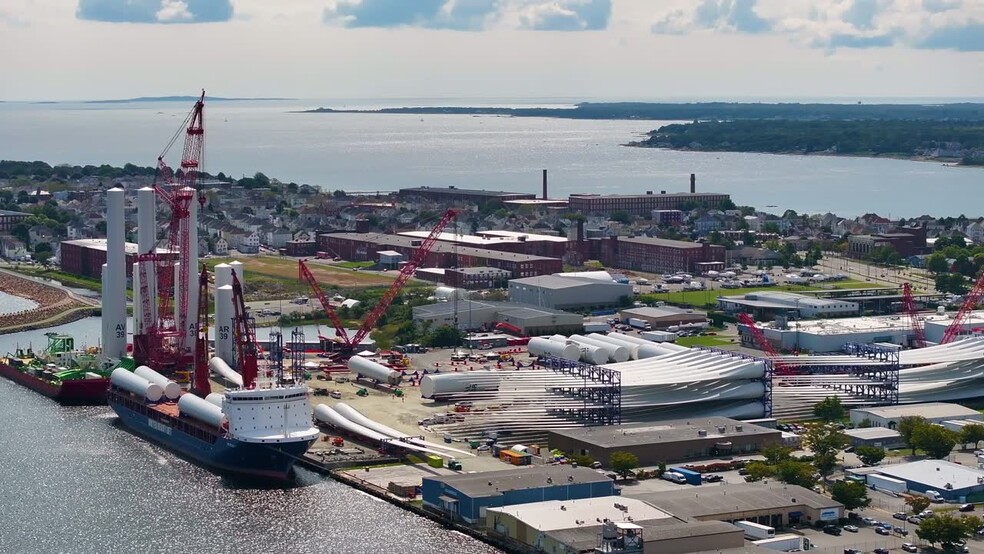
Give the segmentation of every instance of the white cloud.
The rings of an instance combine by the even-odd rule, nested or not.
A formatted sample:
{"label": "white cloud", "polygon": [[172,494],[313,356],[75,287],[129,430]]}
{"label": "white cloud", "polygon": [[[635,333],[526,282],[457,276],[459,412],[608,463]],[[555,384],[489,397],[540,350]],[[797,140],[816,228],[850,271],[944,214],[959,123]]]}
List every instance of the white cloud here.
{"label": "white cloud", "polygon": [[188,7],[187,3],[181,0],[162,0],[162,6],[155,14],[158,21],[165,22],[170,22],[182,20],[191,20],[192,14],[188,11]]}

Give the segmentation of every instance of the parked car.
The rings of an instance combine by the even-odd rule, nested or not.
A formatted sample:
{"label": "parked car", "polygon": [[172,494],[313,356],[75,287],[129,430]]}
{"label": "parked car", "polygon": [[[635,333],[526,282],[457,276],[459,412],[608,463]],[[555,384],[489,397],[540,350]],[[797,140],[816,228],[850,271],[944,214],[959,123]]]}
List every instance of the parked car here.
{"label": "parked car", "polygon": [[918,548],[915,544],[911,543],[903,543],[902,546],[902,550],[906,552],[918,552]]}
{"label": "parked car", "polygon": [[916,525],[921,524],[922,520],[920,517],[916,516],[909,516],[907,520],[909,523],[916,524]]}
{"label": "parked car", "polygon": [[895,512],[892,517],[895,519],[899,520],[904,521],[906,520],[908,516],[903,512]]}
{"label": "parked car", "polygon": [[872,551],[872,554],[890,554],[889,550],[885,548],[877,548]]}
{"label": "parked car", "polygon": [[842,532],[841,528],[834,525],[828,525],[823,528],[823,533],[830,535],[839,536]]}
{"label": "parked car", "polygon": [[844,525],[843,530],[854,533],[860,532],[857,526],[853,525]]}
{"label": "parked car", "polygon": [[923,519],[931,517],[935,514],[934,513],[931,509],[928,509],[923,511],[917,516]]}
{"label": "parked car", "polygon": [[739,468],[738,473],[740,475],[746,475],[748,474],[748,470],[746,468],[742,467],[743,468]]}
{"label": "parked car", "polygon": [[891,533],[889,530],[882,527],[875,527],[875,532],[880,535],[890,535]]}
{"label": "parked car", "polygon": [[713,483],[722,481],[724,477],[719,474],[706,474],[701,477],[706,482]]}
{"label": "parked car", "polygon": [[879,524],[878,520],[875,519],[870,517],[864,517],[862,520],[864,524],[873,526]]}
{"label": "parked car", "polygon": [[893,530],[897,534],[902,536],[906,536],[909,534],[907,530],[901,527],[897,526],[895,526]]}
{"label": "parked car", "polygon": [[975,505],[970,503],[966,504],[963,504],[957,509],[961,512],[971,512],[975,511]]}

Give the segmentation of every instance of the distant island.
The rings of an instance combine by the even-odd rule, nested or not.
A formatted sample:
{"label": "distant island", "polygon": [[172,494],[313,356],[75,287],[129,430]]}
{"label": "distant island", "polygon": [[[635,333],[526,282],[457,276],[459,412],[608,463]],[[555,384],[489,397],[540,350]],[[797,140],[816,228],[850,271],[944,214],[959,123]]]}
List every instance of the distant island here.
{"label": "distant island", "polygon": [[518,117],[544,117],[574,119],[618,120],[644,120],[723,121],[743,119],[781,120],[862,119],[880,120],[891,119],[984,121],[984,103],[961,103],[932,105],[916,104],[811,104],[789,103],[768,104],[758,103],[658,103],[618,102],[614,103],[579,103],[572,107],[539,107],[519,108],[497,107],[409,107],[368,109],[339,109],[324,107],[296,112],[329,114],[348,113],[402,114],[419,115],[492,115]]}
{"label": "distant island", "polygon": [[708,103],[654,103],[620,102],[616,103],[579,103],[572,107],[544,107],[522,108],[494,107],[410,107],[357,110],[319,108],[296,113],[358,113],[436,115],[486,115],[516,117],[539,117],[592,120],[679,120],[691,122],[663,126],[648,133],[648,139],[625,144],[631,146],[719,152],[752,152],[786,154],[814,154],[889,157],[919,160],[932,160],[963,165],[984,166],[984,103],[922,104],[892,104]]}
{"label": "distant island", "polygon": [[[157,97],[141,97],[125,99],[113,99],[84,101],[81,103],[92,104],[134,103],[155,102],[194,102],[198,100],[200,96],[161,96]],[[206,96],[206,100],[210,102],[226,102],[249,101],[272,101],[297,100],[292,98],[265,97],[249,98],[221,97]],[[56,102],[44,102],[47,103],[58,103]]]}

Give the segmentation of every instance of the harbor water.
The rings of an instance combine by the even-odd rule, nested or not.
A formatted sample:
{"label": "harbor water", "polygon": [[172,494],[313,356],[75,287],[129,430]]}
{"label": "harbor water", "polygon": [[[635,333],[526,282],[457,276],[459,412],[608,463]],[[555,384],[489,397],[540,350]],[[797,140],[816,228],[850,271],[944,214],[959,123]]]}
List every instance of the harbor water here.
{"label": "harbor water", "polygon": [[[218,476],[142,440],[121,428],[109,407],[65,407],[5,379],[0,379],[0,468],[0,522],[0,552],[25,554],[60,553],[83,554],[165,552],[188,553],[290,553],[449,552],[469,554],[493,554],[498,550],[322,476],[298,468],[298,485],[287,489],[264,489]],[[93,335],[98,336],[99,318],[89,318],[52,329],[75,334],[78,344],[93,344]],[[31,342],[36,348],[44,344],[43,331],[0,336],[0,351],[4,352]]]}
{"label": "harbor water", "polygon": [[5,292],[0,292],[0,315],[21,312],[35,308],[39,305],[31,300],[9,294]]}

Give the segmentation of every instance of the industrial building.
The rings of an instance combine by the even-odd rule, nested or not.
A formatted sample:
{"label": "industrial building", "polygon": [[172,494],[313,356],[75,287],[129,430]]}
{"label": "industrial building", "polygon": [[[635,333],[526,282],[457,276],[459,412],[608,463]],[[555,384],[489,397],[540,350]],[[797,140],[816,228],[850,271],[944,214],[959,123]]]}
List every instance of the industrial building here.
{"label": "industrial building", "polygon": [[609,467],[611,452],[624,451],[637,455],[642,466],[655,465],[661,462],[670,463],[717,456],[725,456],[757,452],[766,446],[783,444],[781,431],[766,428],[723,417],[706,417],[664,421],[644,426],[631,426],[627,425],[550,430],[548,440],[550,448],[572,454],[589,456]]}
{"label": "industrial building", "polygon": [[509,297],[512,301],[527,304],[558,309],[583,310],[595,310],[627,305],[631,302],[633,293],[631,284],[617,282],[613,279],[601,280],[589,277],[571,276],[561,273],[552,275],[514,279],[510,280],[508,285]]}
{"label": "industrial building", "polygon": [[632,270],[659,273],[688,272],[695,274],[702,274],[708,271],[724,269],[726,251],[725,246],[647,237],[613,237],[587,241],[588,251],[591,257],[599,260],[607,266]]}
{"label": "industrial building", "polygon": [[[907,320],[900,316],[866,316],[854,318],[791,321],[759,325],[766,339],[776,348],[780,350],[815,353],[841,352],[846,345],[879,343],[906,346],[910,344],[912,332]],[[754,338],[744,325],[739,324],[738,329],[741,342],[749,347],[757,347]],[[929,322],[926,321],[927,339],[929,338]]]}
{"label": "industrial building", "polygon": [[650,551],[665,554],[681,554],[705,550],[742,547],[744,543],[743,531],[732,525],[715,521],[708,522],[684,521],[646,503],[635,499],[620,497],[603,497],[568,501],[550,501],[487,509],[486,528],[490,536],[503,536],[543,552],[592,552],[599,546],[602,530],[606,522],[623,535],[623,546],[639,543],[640,551]]}
{"label": "industrial building", "polygon": [[855,447],[862,446],[871,446],[888,449],[903,448],[906,444],[900,433],[892,429],[881,427],[863,428],[847,429],[841,432],[848,437],[851,445]]}
{"label": "industrial building", "polygon": [[568,501],[578,499],[614,496],[615,492],[614,481],[604,475],[589,468],[546,465],[490,472],[429,477],[423,477],[421,493],[424,506],[450,516],[471,523],[480,522],[485,516],[488,508],[557,500]]}
{"label": "industrial building", "polygon": [[796,523],[812,523],[818,521],[835,521],[845,515],[843,505],[829,498],[803,487],[781,483],[757,483],[727,484],[697,489],[687,487],[676,490],[644,493],[635,493],[628,489],[623,489],[623,496],[639,499],[658,507],[662,510],[679,518],[690,518],[702,521],[710,520],[731,522],[745,520],[775,527],[781,527]]}
{"label": "industrial building", "polygon": [[583,327],[583,321],[580,315],[538,306],[511,302],[486,302],[471,300],[460,300],[456,303],[446,302],[414,307],[413,312],[414,321],[419,324],[428,321],[435,327],[443,325],[454,325],[456,320],[458,328],[466,330],[482,329],[491,330],[496,323],[507,323],[517,327],[526,335],[531,336],[546,334],[569,334],[579,332]]}
{"label": "industrial building", "polygon": [[849,418],[854,425],[859,425],[866,421],[872,427],[894,429],[903,418],[917,416],[925,418],[929,423],[941,423],[948,420],[971,420],[984,423],[984,415],[977,411],[957,404],[937,402],[851,409]]}
{"label": "industrial building", "polygon": [[[513,278],[527,277],[561,272],[564,264],[560,258],[548,257],[462,246],[451,243],[437,241],[425,257],[420,266],[446,268],[485,266],[509,271]],[[377,251],[390,250],[398,252],[407,260],[411,258],[423,240],[411,237],[378,233],[331,233],[318,235],[319,250],[349,261],[378,261]]]}
{"label": "industrial building", "polygon": [[620,310],[619,317],[622,322],[627,322],[631,319],[639,319],[649,323],[652,329],[664,329],[675,326],[697,325],[707,323],[707,314],[700,311],[663,306],[661,307],[647,307],[633,308]]}
{"label": "industrial building", "polygon": [[32,214],[8,210],[0,210],[0,233],[8,233],[17,225],[25,221]]}
{"label": "industrial building", "polygon": [[907,490],[924,493],[930,490],[936,490],[947,502],[966,502],[971,495],[978,496],[984,493],[984,471],[964,465],[941,460],[928,459],[909,463],[888,465],[878,468],[876,473],[906,482]]}
{"label": "industrial building", "polygon": [[503,289],[507,287],[511,273],[506,270],[488,267],[466,267],[462,268],[422,268],[415,271],[415,278],[465,290]]}
{"label": "industrial building", "polygon": [[[523,254],[561,258],[567,251],[569,242],[566,237],[540,234],[503,231],[482,231],[475,235],[471,235],[449,232],[442,232],[436,237],[439,242],[455,244],[476,248]],[[431,231],[407,231],[396,234],[418,240],[426,239]]]}
{"label": "industrial building", "polygon": [[682,224],[683,220],[683,212],[680,210],[653,210],[650,214],[655,225],[660,226],[678,226]]}
{"label": "industrial building", "polygon": [[398,191],[398,195],[401,199],[416,198],[445,203],[455,201],[467,202],[479,204],[490,201],[527,200],[533,200],[537,198],[536,194],[530,193],[468,189],[462,189],[451,185],[446,188],[424,186],[420,187],[403,188]]}
{"label": "industrial building", "polygon": [[801,318],[814,318],[818,317],[859,315],[859,303],[836,299],[820,298],[788,292],[776,291],[759,291],[742,295],[726,296],[718,296],[717,301],[718,308],[729,313],[750,312],[758,319],[766,319],[779,315]]}
{"label": "industrial building", "polygon": [[[107,260],[107,239],[81,239],[61,241],[60,266],[63,272],[94,279],[100,279],[103,265]],[[135,243],[124,243],[126,272],[127,278],[132,278],[133,265],[136,261],[139,246]],[[157,253],[167,253],[167,248],[158,248]]]}
{"label": "industrial building", "polygon": [[878,248],[885,247],[891,247],[904,258],[927,253],[927,229],[923,226],[896,228],[892,232],[866,235],[848,235],[847,255],[851,257],[862,258],[868,255]]}
{"label": "industrial building", "polygon": [[610,215],[616,212],[623,212],[633,215],[649,217],[654,210],[688,210],[696,208],[718,208],[721,204],[730,202],[730,195],[719,193],[698,193],[692,183],[691,192],[668,193],[664,190],[656,194],[647,190],[645,194],[624,195],[575,194],[569,195],[569,207],[571,211],[585,214],[602,215]]}

